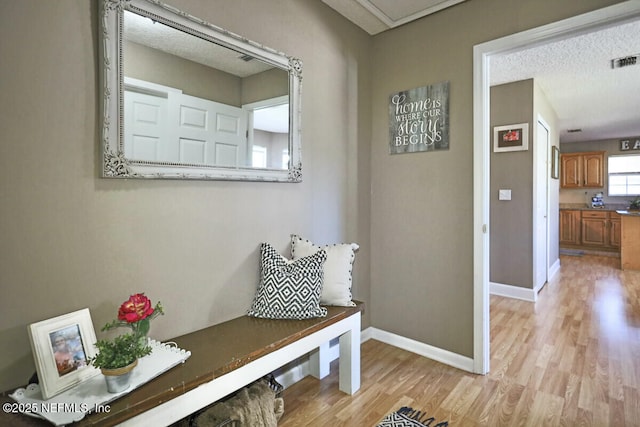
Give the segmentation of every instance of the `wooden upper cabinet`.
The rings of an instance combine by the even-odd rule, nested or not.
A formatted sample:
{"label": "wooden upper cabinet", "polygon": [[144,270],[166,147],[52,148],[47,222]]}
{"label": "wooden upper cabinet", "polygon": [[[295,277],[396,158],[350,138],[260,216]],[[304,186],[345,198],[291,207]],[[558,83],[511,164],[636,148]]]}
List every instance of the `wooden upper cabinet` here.
{"label": "wooden upper cabinet", "polygon": [[604,151],[598,151],[596,152],[588,152],[566,153],[561,155],[561,188],[602,188],[604,185]]}
{"label": "wooden upper cabinet", "polygon": [[582,165],[580,153],[574,153],[570,154],[561,154],[561,188],[576,188],[581,187],[582,175]]}
{"label": "wooden upper cabinet", "polygon": [[583,177],[584,181],[583,187],[604,187],[604,152],[594,152],[592,153],[583,153]]}

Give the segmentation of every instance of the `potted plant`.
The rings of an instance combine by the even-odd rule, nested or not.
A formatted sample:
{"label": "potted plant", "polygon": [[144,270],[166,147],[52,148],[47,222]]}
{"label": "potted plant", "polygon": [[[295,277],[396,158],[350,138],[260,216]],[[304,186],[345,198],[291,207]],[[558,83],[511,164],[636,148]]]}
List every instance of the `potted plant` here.
{"label": "potted plant", "polygon": [[133,294],[121,305],[118,311],[118,319],[106,324],[101,331],[107,331],[119,327],[129,327],[132,332],[116,336],[113,340],[104,339],[96,342],[97,355],[89,360],[90,364],[101,369],[106,381],[108,391],[113,393],[122,391],[129,387],[131,372],[137,365],[138,359],[151,353],[152,349],[149,345],[147,334],[150,328],[150,321],[157,316],[164,313],[162,305],[159,301],[153,308],[151,302],[143,293]]}
{"label": "potted plant", "polygon": [[640,196],[639,196],[634,199],[630,201],[629,208],[629,209],[634,210],[640,210]]}

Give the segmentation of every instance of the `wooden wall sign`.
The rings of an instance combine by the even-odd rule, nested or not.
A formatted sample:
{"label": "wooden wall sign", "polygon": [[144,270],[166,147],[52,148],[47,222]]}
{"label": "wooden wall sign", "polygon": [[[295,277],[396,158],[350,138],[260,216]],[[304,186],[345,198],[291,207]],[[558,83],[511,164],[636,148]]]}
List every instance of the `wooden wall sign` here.
{"label": "wooden wall sign", "polygon": [[636,137],[632,138],[629,138],[620,140],[620,151],[640,150],[640,137]]}
{"label": "wooden wall sign", "polygon": [[389,98],[389,120],[390,154],[410,153],[449,149],[449,81],[412,89],[392,94]]}

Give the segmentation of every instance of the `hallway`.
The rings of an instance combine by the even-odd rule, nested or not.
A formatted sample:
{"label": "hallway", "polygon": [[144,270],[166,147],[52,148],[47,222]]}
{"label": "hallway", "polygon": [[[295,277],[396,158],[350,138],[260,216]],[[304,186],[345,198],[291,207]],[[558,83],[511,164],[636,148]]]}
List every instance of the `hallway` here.
{"label": "hallway", "polygon": [[388,413],[402,406],[410,406],[426,412],[438,421],[448,420],[450,426],[640,426],[640,272],[618,270],[619,258],[591,256],[561,256],[561,271],[541,291],[536,303],[495,296],[491,296],[491,372],[485,376],[470,374],[373,340],[362,345],[362,389],[352,397],[337,391],[337,363],[332,363],[332,374],[322,381],[308,377],[284,391],[285,414],[280,423],[282,427],[315,426],[373,426]]}

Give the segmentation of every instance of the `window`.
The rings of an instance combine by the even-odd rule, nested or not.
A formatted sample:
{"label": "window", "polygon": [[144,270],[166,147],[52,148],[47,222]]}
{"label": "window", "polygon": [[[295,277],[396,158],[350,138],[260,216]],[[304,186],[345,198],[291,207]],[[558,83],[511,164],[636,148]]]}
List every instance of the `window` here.
{"label": "window", "polygon": [[266,147],[254,145],[252,151],[252,167],[261,168],[266,168],[267,164],[267,152]]}
{"label": "window", "polygon": [[617,156],[608,156],[608,196],[625,196],[640,195],[640,155],[621,155]]}

